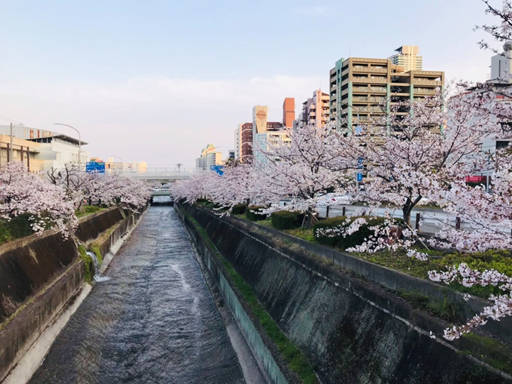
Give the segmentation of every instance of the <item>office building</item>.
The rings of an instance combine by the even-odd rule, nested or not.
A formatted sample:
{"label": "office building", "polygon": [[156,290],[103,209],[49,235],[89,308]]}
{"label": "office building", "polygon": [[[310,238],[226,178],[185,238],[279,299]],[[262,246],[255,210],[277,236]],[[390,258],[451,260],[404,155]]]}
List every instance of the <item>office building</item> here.
{"label": "office building", "polygon": [[284,127],[291,128],[292,128],[293,124],[293,122],[295,119],[295,99],[293,98],[285,98],[284,102],[283,103],[283,123]]}
{"label": "office building", "polygon": [[10,135],[6,135],[0,134],[0,167],[5,167],[9,161],[22,162],[29,172],[38,172],[44,170],[44,162],[38,158],[40,144],[25,140],[19,138],[13,137],[11,146],[11,139]]}
{"label": "office building", "polygon": [[[87,143],[66,135],[56,132],[40,129],[27,127],[22,125],[16,125],[12,127],[13,139],[19,139],[37,144],[37,150],[33,152],[34,160],[31,165],[31,170],[38,170],[63,169],[67,163],[78,163],[80,157],[80,163],[84,169],[86,163],[90,157],[87,151],[83,148]],[[5,125],[0,125],[0,135],[10,135],[11,126]]]}

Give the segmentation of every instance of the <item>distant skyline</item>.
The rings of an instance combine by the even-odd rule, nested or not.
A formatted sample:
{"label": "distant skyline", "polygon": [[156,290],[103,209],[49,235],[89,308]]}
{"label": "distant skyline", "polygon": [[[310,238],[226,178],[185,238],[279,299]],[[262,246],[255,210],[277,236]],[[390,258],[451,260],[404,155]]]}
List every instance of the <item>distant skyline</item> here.
{"label": "distant skyline", "polygon": [[[22,123],[28,126],[58,131],[74,137],[75,132],[52,124],[60,121],[78,128],[91,156],[103,157],[118,156],[129,162],[145,160],[149,167],[182,165],[192,168],[202,149],[211,142],[227,157],[229,149],[234,149],[233,134],[239,123],[250,122],[253,105],[268,105],[270,121],[282,121],[282,103],[287,96],[295,98],[297,112],[303,102],[318,88],[328,93],[329,71],[338,59],[352,56],[387,58],[401,45],[418,45],[423,59],[423,69],[445,71],[447,79],[485,81],[490,71],[491,51],[478,49],[477,42],[488,37],[483,31],[473,31],[475,25],[499,23],[484,13],[485,5],[481,0],[462,0],[414,2],[404,0],[359,2],[266,0],[256,2],[191,0],[187,2],[156,0],[69,1],[57,0],[51,1],[22,0],[0,2],[2,22],[0,73],[0,124]],[[502,2],[497,0],[493,4],[500,8]]]}

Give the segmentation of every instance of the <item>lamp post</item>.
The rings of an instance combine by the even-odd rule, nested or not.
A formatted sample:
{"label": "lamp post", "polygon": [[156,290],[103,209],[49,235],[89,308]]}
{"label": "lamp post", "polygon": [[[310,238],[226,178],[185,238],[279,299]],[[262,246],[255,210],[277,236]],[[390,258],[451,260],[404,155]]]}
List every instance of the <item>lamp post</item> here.
{"label": "lamp post", "polygon": [[68,127],[74,130],[78,133],[79,139],[78,158],[78,169],[81,170],[81,137],[80,133],[77,129],[72,126],[66,124],[60,123],[54,123],[55,125],[59,125]]}

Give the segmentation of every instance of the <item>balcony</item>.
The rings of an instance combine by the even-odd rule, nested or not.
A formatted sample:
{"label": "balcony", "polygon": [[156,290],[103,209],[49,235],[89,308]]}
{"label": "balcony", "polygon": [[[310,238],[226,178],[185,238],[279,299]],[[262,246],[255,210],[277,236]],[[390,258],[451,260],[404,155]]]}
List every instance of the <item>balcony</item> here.
{"label": "balcony", "polygon": [[376,82],[379,83],[387,83],[387,78],[385,77],[376,77],[372,76],[369,78],[369,82],[372,83]]}
{"label": "balcony", "polygon": [[422,95],[420,94],[427,95],[434,95],[436,94],[436,90],[435,89],[421,88],[414,88],[414,94],[417,94]]}
{"label": "balcony", "polygon": [[437,80],[422,79],[418,78],[414,78],[413,80],[413,84],[431,85],[436,86],[442,86],[442,82]]}
{"label": "balcony", "polygon": [[353,93],[363,93],[361,92],[367,93],[371,92],[372,93],[387,93],[387,88],[385,87],[362,87],[354,86],[353,89]]}

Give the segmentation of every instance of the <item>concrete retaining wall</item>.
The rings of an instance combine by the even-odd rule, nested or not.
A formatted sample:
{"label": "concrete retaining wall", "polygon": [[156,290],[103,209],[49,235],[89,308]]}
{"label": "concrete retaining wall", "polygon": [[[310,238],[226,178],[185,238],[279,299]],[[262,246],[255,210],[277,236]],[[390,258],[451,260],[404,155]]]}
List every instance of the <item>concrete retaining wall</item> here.
{"label": "concrete retaining wall", "polygon": [[[48,231],[41,236],[32,236],[11,242],[0,247],[0,383],[17,363],[53,319],[79,290],[84,281],[83,261],[79,256],[78,247],[73,239],[63,239],[61,234]],[[114,230],[103,239],[101,247],[102,255],[106,255],[112,246],[140,217],[140,213],[127,216],[117,208],[112,208],[81,219],[76,234],[77,239],[85,243],[101,238],[101,234],[115,226]]]}
{"label": "concrete retaining wall", "polygon": [[224,257],[230,261],[237,271],[252,286],[260,301],[285,333],[309,357],[322,381],[326,383],[479,383],[497,383],[512,382],[511,377],[464,352],[472,346],[467,339],[452,343],[430,338],[430,330],[439,335],[447,324],[424,313],[413,309],[408,304],[378,284],[363,280],[352,273],[345,273],[321,262],[313,256],[294,250],[295,238],[291,244],[273,244],[276,239],[246,231],[241,223],[231,219],[221,219],[204,210],[186,206],[187,211],[201,224]]}
{"label": "concrete retaining wall", "polygon": [[236,320],[253,354],[257,360],[261,371],[270,383],[281,384],[285,384],[293,380],[287,380],[282,372],[282,368],[287,373],[287,368],[281,367],[275,359],[270,349],[267,346],[269,340],[262,340],[261,330],[256,327],[252,318],[246,311],[239,298],[226,278],[221,262],[212,254],[201,235],[197,231],[195,227],[188,221],[186,217],[181,216],[186,228],[191,236],[197,248],[199,255],[210,272],[225,301]]}

